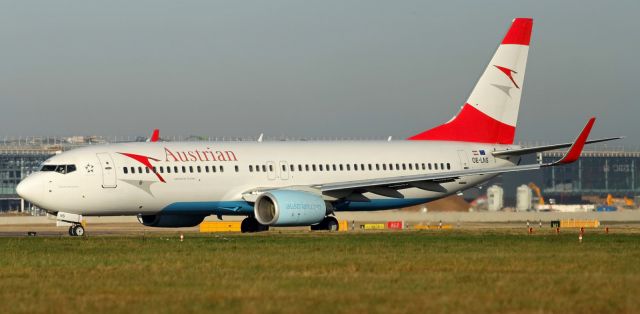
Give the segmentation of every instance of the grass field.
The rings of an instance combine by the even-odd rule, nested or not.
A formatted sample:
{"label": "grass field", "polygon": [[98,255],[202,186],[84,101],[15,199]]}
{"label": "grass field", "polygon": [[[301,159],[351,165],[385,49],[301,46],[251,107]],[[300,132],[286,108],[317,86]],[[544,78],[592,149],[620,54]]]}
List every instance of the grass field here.
{"label": "grass field", "polygon": [[139,312],[168,313],[191,312],[289,313],[312,312],[535,312],[591,313],[640,311],[640,234],[619,234],[587,233],[583,243],[579,243],[575,232],[526,235],[520,230],[446,231],[346,233],[270,233],[254,235],[210,235],[188,234],[182,243],[175,234],[129,237],[66,237],[0,238],[0,313],[83,312]]}

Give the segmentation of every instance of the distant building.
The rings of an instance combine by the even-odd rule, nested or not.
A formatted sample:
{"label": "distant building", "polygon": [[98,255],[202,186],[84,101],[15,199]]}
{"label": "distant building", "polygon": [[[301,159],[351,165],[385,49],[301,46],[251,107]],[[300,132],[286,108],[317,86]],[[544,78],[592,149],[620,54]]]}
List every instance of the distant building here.
{"label": "distant building", "polygon": [[[597,150],[599,151],[584,151],[579,160],[572,164],[562,166],[545,168],[540,171],[533,171],[504,174],[496,179],[505,191],[505,206],[515,206],[516,190],[518,186],[532,182],[538,185],[541,189],[542,194],[546,200],[553,198],[559,203],[581,203],[583,196],[596,196],[605,197],[609,194],[619,197],[626,196],[630,198],[640,194],[640,152]],[[549,163],[561,158],[564,152],[551,151],[539,154],[537,158],[541,158],[543,163]],[[532,163],[536,162],[536,156],[532,155],[526,157],[522,164]]]}

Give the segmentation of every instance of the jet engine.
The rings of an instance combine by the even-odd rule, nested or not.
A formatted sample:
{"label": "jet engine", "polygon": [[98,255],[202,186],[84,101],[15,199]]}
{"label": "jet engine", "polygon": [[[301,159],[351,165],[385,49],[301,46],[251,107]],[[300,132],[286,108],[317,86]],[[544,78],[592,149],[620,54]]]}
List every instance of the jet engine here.
{"label": "jet engine", "polygon": [[186,227],[191,227],[199,225],[204,219],[206,217],[202,215],[186,215],[164,214],[158,214],[154,215],[138,215],[138,219],[140,223],[146,226],[155,227],[167,227],[171,228]]}
{"label": "jet engine", "polygon": [[316,224],[322,221],[327,214],[327,207],[324,200],[318,195],[309,192],[290,190],[274,190],[260,195],[255,202],[254,211],[255,217],[260,224],[271,226],[303,226]]}

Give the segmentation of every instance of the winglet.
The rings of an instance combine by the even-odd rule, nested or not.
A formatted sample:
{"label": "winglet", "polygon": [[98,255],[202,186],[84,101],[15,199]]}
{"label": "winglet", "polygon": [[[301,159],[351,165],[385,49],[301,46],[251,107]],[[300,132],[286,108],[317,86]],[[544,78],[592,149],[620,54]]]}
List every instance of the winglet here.
{"label": "winglet", "polygon": [[154,129],[154,130],[151,137],[149,141],[152,142],[158,142],[159,138],[160,138],[159,135],[159,129]]}
{"label": "winglet", "polygon": [[555,162],[547,165],[550,166],[560,164],[568,164],[574,162],[579,159],[581,153],[584,147],[586,141],[593,126],[595,121],[595,117],[592,117],[587,123],[568,151],[563,157],[563,158]]}

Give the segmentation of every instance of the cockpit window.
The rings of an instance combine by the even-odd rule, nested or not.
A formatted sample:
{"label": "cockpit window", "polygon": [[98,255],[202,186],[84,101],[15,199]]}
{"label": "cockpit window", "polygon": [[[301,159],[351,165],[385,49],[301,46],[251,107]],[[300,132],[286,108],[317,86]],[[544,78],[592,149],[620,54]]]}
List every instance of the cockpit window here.
{"label": "cockpit window", "polygon": [[48,171],[55,171],[57,166],[55,165],[43,165],[41,169],[41,171],[45,172]]}
{"label": "cockpit window", "polygon": [[41,169],[41,171],[45,172],[50,171],[54,171],[59,173],[64,174],[70,173],[76,171],[76,166],[74,165],[43,165]]}

